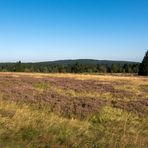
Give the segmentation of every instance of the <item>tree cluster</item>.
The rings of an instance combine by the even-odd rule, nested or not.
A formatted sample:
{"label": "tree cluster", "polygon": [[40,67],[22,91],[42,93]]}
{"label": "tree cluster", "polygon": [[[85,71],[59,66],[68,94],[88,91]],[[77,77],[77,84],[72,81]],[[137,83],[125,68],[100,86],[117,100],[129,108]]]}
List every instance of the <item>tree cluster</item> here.
{"label": "tree cluster", "polygon": [[0,64],[0,71],[3,72],[35,72],[52,73],[138,73],[139,65],[140,64],[114,64],[110,65],[104,64],[94,64],[96,65],[90,64],[81,64],[77,62],[77,63],[66,65],[47,64],[27,63],[21,63],[20,61],[16,63],[12,63]]}

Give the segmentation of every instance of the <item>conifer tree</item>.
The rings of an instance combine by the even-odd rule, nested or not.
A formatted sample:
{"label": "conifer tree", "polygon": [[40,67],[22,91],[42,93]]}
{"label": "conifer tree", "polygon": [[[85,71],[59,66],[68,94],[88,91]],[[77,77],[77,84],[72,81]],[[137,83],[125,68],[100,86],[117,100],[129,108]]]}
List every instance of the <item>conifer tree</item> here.
{"label": "conifer tree", "polygon": [[139,75],[146,76],[148,76],[148,49],[143,60],[141,64],[140,63],[139,71]]}

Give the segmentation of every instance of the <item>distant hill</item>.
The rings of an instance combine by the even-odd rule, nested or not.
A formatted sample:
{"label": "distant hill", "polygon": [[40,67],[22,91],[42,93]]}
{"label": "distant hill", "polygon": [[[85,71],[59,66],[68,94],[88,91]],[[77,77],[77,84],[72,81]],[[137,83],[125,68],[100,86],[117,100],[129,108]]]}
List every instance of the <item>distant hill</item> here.
{"label": "distant hill", "polygon": [[51,65],[50,64],[58,65],[62,65],[66,66],[67,65],[71,65],[77,63],[89,65],[104,64],[108,65],[109,66],[113,64],[122,64],[120,65],[129,64],[138,64],[138,62],[126,61],[117,61],[105,60],[101,60],[87,59],[78,59],[74,60],[63,60],[53,61],[39,62],[35,64]]}
{"label": "distant hill", "polygon": [[[122,65],[127,64],[139,64],[139,62],[127,61],[118,61],[106,60],[102,60],[86,59],[77,59],[73,60],[63,60],[51,61],[39,62],[35,62],[23,63],[26,64],[32,64],[47,65],[64,65],[62,66],[72,65],[76,63],[87,65],[91,65],[104,64],[110,66],[113,64],[118,64]],[[11,65],[15,64],[14,62],[10,63],[12,62],[9,62],[5,63],[0,63],[0,65],[9,65],[13,64]]]}
{"label": "distant hill", "polygon": [[[55,72],[79,73],[87,72],[90,73],[94,73],[98,72],[103,73],[112,73],[110,72],[119,73],[138,73],[139,65],[139,63],[137,62],[125,61],[116,61],[102,60],[84,59],[79,59],[75,60],[67,60],[51,61],[43,62],[25,63],[18,62],[12,63],[0,63],[0,71],[16,72]],[[111,66],[113,65],[111,64],[117,64],[115,65]],[[124,65],[125,64],[127,65]]]}

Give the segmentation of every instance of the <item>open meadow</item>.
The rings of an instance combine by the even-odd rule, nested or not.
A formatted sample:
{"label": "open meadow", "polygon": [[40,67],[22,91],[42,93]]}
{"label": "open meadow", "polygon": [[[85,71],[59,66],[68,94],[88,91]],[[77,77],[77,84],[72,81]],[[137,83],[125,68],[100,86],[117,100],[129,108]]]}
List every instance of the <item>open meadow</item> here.
{"label": "open meadow", "polygon": [[29,148],[62,147],[95,148],[99,147],[120,148],[128,147],[135,148],[144,148],[148,147],[148,77],[101,75],[67,74],[54,74],[20,73],[0,73],[0,147],[3,148],[7,147],[10,148]]}

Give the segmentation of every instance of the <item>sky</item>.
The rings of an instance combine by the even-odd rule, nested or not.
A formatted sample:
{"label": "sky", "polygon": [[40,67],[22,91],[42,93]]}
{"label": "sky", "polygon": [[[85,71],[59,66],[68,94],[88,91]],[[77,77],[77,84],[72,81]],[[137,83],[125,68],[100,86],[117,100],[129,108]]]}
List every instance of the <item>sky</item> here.
{"label": "sky", "polygon": [[0,0],[0,62],[12,62],[20,60],[24,62],[49,61],[65,59],[83,59],[116,60],[136,61],[140,62],[148,48],[148,0]]}

